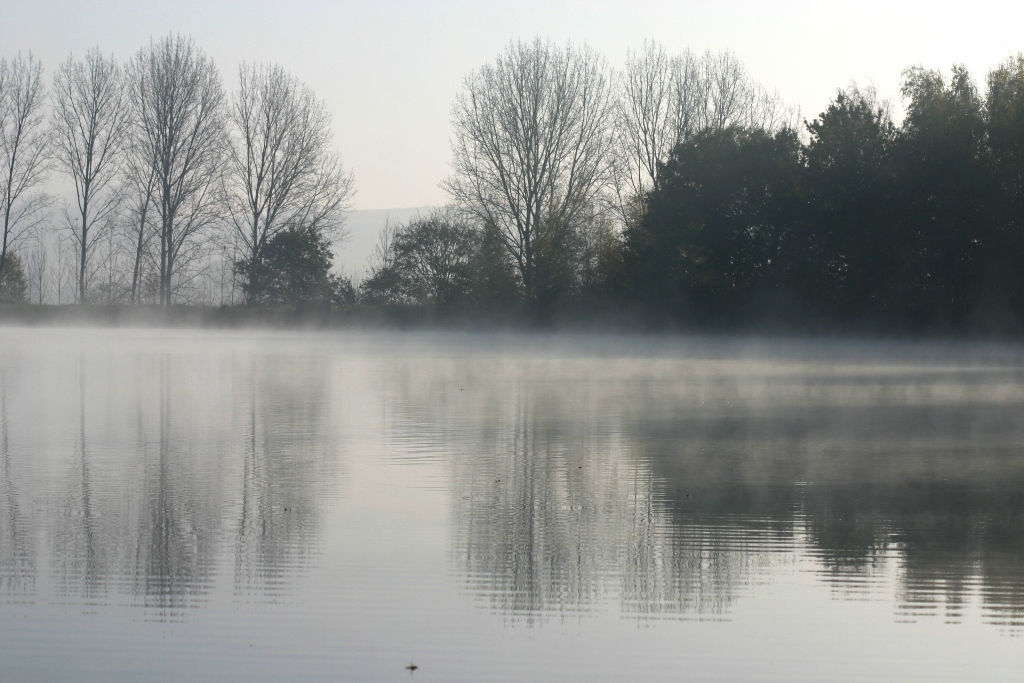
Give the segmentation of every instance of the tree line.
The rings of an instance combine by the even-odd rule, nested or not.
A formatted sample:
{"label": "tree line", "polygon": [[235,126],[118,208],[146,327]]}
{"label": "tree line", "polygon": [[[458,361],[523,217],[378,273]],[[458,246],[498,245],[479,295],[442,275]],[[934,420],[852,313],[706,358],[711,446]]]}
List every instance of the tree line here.
{"label": "tree line", "polygon": [[[1022,213],[1024,209],[1024,57],[1011,57],[988,72],[982,90],[962,65],[947,74],[917,66],[903,71],[901,122],[872,89],[841,88],[823,112],[808,122],[754,79],[730,51],[672,54],[652,41],[631,52],[618,70],[590,48],[538,39],[510,43],[495,60],[467,74],[452,106],[452,174],[441,183],[451,203],[400,225],[386,225],[365,276],[357,283],[331,273],[332,253],[354,185],[332,150],[328,114],[313,92],[279,67],[242,65],[236,91],[227,97],[212,62],[187,38],[172,36],[149,44],[123,67],[95,52],[60,66],[50,96],[52,115],[44,116],[40,66],[29,57],[3,62],[4,259],[21,257],[11,246],[42,224],[51,200],[36,189],[52,168],[74,181],[76,201],[63,206],[63,232],[75,246],[78,300],[89,300],[113,235],[127,235],[128,301],[178,302],[218,245],[221,282],[237,283],[246,303],[329,299],[340,306],[431,308],[513,306],[541,313],[564,307],[638,310],[656,320],[714,324],[773,319],[928,328],[1020,321],[1024,308]],[[17,289],[15,269],[0,264],[5,290]],[[29,130],[20,146],[9,144],[13,130]]]}
{"label": "tree line", "polygon": [[[372,277],[361,284],[365,298],[439,303],[460,297],[483,302],[498,296],[526,301],[541,309],[581,302],[641,311],[655,320],[698,325],[787,324],[913,330],[1019,326],[1024,307],[1024,56],[1010,57],[987,74],[983,91],[962,65],[947,74],[915,65],[902,73],[903,120],[896,124],[889,105],[871,89],[841,88],[823,112],[808,122],[783,105],[779,97],[756,83],[730,52],[672,55],[653,42],[630,54],[617,74],[595,52],[538,40],[512,44],[498,59],[467,76],[453,109],[453,174],[444,183],[457,213],[473,227],[435,215],[398,227]],[[423,250],[427,241],[458,261],[439,262]],[[447,282],[444,288],[425,286],[424,268]]]}
{"label": "tree line", "polygon": [[775,129],[790,116],[778,95],[761,87],[731,52],[671,55],[653,42],[628,55],[624,69],[616,73],[603,57],[586,47],[561,46],[539,38],[529,42],[513,42],[495,61],[467,75],[453,107],[452,175],[442,183],[451,205],[384,232],[369,275],[358,288],[357,297],[364,302],[423,305],[520,303],[536,311],[579,300],[622,300],[630,295],[623,279],[628,231],[639,225],[663,164],[677,145],[703,131],[741,127]]}
{"label": "tree line", "polygon": [[[259,301],[268,291],[283,286],[258,266],[290,240],[318,244],[339,238],[355,187],[334,149],[328,110],[309,88],[278,65],[241,64],[236,89],[229,96],[214,62],[189,37],[172,35],[150,42],[123,64],[93,48],[82,59],[71,56],[59,65],[48,89],[41,64],[31,54],[0,60],[0,225],[0,299],[22,301],[30,289],[40,303],[49,298],[47,289],[57,289],[57,302],[186,304],[214,287],[212,267],[220,266],[221,284],[239,285],[247,301]],[[62,181],[72,189],[62,198],[48,193],[48,183]],[[330,286],[324,271],[316,285]]]}
{"label": "tree line", "polygon": [[919,329],[1018,326],[1024,309],[1024,225],[1024,156],[1024,57],[1009,58],[988,73],[983,92],[963,66],[953,66],[950,75],[916,66],[904,71],[901,92],[907,113],[897,126],[888,107],[871,92],[851,87],[839,92],[824,111],[800,129],[743,127],[704,130],[679,143],[661,166],[641,219],[623,232],[623,275],[619,283],[625,295],[698,320],[756,317],[765,313],[825,322]]}

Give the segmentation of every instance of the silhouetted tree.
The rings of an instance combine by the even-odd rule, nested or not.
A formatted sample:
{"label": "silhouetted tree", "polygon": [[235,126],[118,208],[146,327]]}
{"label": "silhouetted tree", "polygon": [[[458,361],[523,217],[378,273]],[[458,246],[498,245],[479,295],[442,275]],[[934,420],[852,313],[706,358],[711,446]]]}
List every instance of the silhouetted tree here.
{"label": "silhouetted tree", "polygon": [[49,295],[50,283],[50,272],[48,252],[47,246],[36,239],[34,247],[29,255],[27,278],[30,284],[29,299],[33,293],[36,298],[36,303],[42,305]]}
{"label": "silhouetted tree", "polygon": [[610,274],[607,270],[610,264],[609,258],[618,247],[617,233],[613,221],[613,214],[594,205],[588,213],[581,212],[576,221],[571,225],[559,230],[544,230],[537,242],[537,271],[536,300],[545,308],[558,302],[587,297],[601,287]]}
{"label": "silhouetted tree", "polygon": [[329,276],[332,260],[331,243],[325,236],[313,229],[289,228],[278,233],[265,244],[260,256],[255,259],[239,262],[237,268],[246,280],[242,285],[247,301],[254,303],[288,303],[297,305],[310,301],[327,301],[331,299],[332,282]]}
{"label": "silhouetted tree", "polygon": [[1010,309],[1020,317],[1024,312],[1024,270],[1019,266],[1024,258],[1024,54],[1007,59],[988,74],[986,105],[988,143],[992,157],[994,178],[1001,198],[998,222],[991,247],[987,250],[989,261],[984,286],[985,303]]}
{"label": "silhouetted tree", "polygon": [[639,53],[628,52],[624,69],[618,76],[618,96],[614,113],[616,167],[613,179],[619,211],[625,225],[636,225],[645,210],[644,199],[655,183],[658,172],[672,150],[683,138],[692,118],[694,91],[688,78],[693,75],[691,52],[671,59],[662,45],[646,41]]}
{"label": "silhouetted tree", "polygon": [[902,91],[907,103],[907,114],[899,135],[897,148],[900,178],[899,197],[902,230],[915,247],[905,255],[901,288],[906,294],[903,316],[920,323],[943,324],[963,322],[974,307],[984,270],[984,256],[992,236],[993,210],[997,203],[986,140],[984,108],[972,78],[963,66],[955,66],[948,84],[940,72],[914,67],[905,71]]}
{"label": "silhouetted tree", "polygon": [[364,301],[377,304],[412,304],[427,305],[446,304],[461,300],[467,300],[472,282],[472,263],[477,233],[466,217],[452,207],[440,207],[425,215],[413,217],[406,225],[385,225],[370,274],[362,286]]}
{"label": "silhouetted tree", "polygon": [[710,130],[677,147],[661,174],[656,188],[649,196],[649,209],[640,227],[626,232],[626,260],[632,294],[656,305],[682,310],[693,304],[701,315],[724,311],[747,302],[756,291],[785,285],[789,255],[799,214],[797,207],[801,176],[800,145],[793,131],[785,129],[773,135],[763,131],[728,128],[719,132]]}
{"label": "silhouetted tree", "polygon": [[519,300],[521,296],[521,285],[518,272],[511,260],[496,226],[485,222],[479,229],[476,238],[476,246],[472,254],[470,265],[473,297],[479,302],[487,304],[506,304]]}
{"label": "silhouetted tree", "polygon": [[820,116],[806,125],[810,138],[804,152],[808,172],[806,182],[810,213],[799,262],[795,263],[794,285],[806,293],[821,310],[832,314],[852,316],[892,309],[891,297],[901,285],[900,272],[911,247],[902,237],[896,223],[896,174],[893,153],[897,133],[885,103],[878,102],[872,90],[863,91],[853,87],[841,91]]}
{"label": "silhouetted tree", "polygon": [[465,218],[449,206],[431,211],[428,215],[414,218],[398,230],[393,244],[395,268],[403,281],[403,288],[410,299],[419,303],[446,304],[467,297],[470,283],[470,261],[473,248],[474,230]]}
{"label": "silhouetted tree", "polygon": [[332,305],[344,308],[354,306],[358,301],[358,293],[351,278],[349,276],[342,274],[329,273],[328,277],[330,289],[330,300]]}
{"label": "silhouetted tree", "polygon": [[988,125],[988,140],[1002,187],[1012,201],[1018,202],[1024,199],[1024,55],[1019,55],[1006,60],[990,72],[987,79],[987,95],[985,109]]}
{"label": "silhouetted tree", "polygon": [[4,267],[0,272],[0,303],[19,303],[25,300],[27,284],[21,262],[16,254],[10,253]]}

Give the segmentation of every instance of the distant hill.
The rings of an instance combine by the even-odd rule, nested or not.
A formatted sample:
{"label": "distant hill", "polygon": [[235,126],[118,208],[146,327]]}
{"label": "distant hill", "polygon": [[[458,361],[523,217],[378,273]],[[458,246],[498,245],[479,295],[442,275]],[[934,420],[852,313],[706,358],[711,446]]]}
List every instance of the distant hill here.
{"label": "distant hill", "polygon": [[357,210],[347,214],[346,227],[350,236],[335,247],[335,264],[337,269],[355,280],[362,278],[366,273],[368,260],[386,220],[403,223],[419,213],[423,215],[435,207],[426,206],[372,210]]}

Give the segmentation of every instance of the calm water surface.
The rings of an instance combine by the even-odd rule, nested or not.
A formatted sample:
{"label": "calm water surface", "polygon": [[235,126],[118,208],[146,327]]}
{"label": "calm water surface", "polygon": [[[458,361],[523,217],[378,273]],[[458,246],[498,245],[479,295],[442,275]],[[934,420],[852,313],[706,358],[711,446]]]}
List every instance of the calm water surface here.
{"label": "calm water surface", "polygon": [[0,329],[0,681],[397,681],[411,676],[433,681],[1023,680],[1024,642],[1024,351],[1020,346],[586,337]]}

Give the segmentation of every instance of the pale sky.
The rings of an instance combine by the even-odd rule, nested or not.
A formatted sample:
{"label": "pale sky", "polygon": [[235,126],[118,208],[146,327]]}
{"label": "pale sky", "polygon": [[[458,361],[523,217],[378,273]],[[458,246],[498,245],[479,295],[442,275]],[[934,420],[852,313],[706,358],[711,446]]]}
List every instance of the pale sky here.
{"label": "pale sky", "polygon": [[448,173],[451,104],[467,72],[494,59],[511,40],[541,37],[592,45],[615,67],[622,63],[627,49],[653,38],[671,51],[732,49],[753,75],[810,119],[825,108],[837,89],[854,80],[874,83],[881,95],[899,103],[900,71],[913,64],[946,70],[955,62],[965,63],[982,86],[986,72],[1006,56],[1024,50],[1024,4],[1005,2],[717,2],[632,0],[572,2],[419,2],[396,0],[378,2],[295,0],[290,2],[213,0],[113,1],[4,0],[0,18],[0,54],[8,57],[28,49],[41,59],[49,77],[69,52],[80,55],[93,45],[124,60],[152,38],[175,32],[187,33],[217,62],[227,89],[232,90],[242,60],[277,62],[312,86],[332,111],[337,148],[356,177],[358,210],[441,204],[446,197],[437,185]]}

